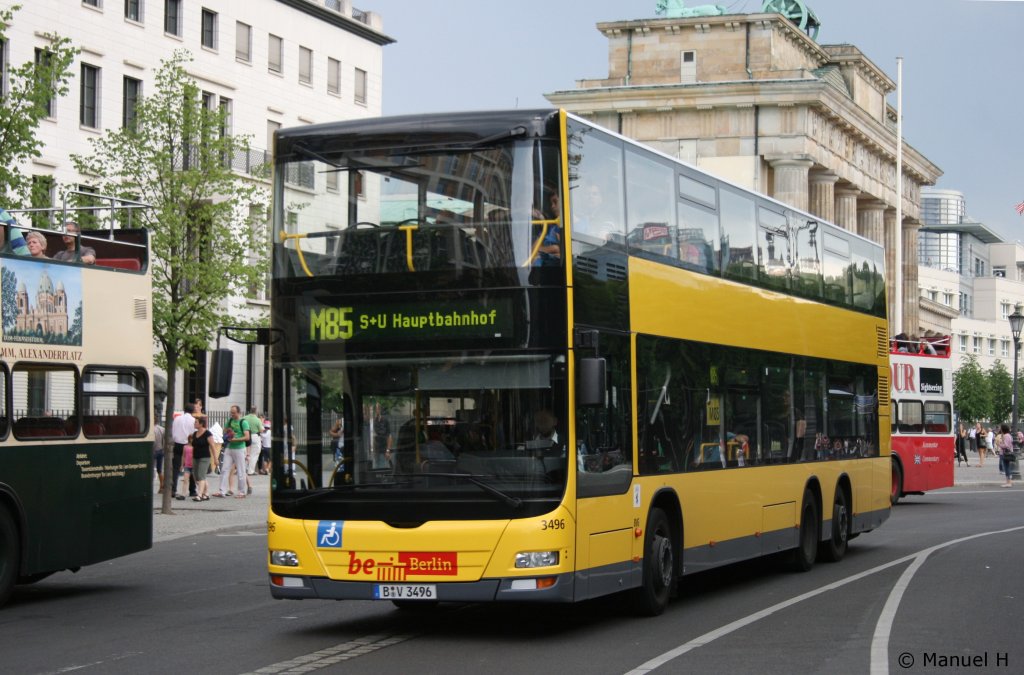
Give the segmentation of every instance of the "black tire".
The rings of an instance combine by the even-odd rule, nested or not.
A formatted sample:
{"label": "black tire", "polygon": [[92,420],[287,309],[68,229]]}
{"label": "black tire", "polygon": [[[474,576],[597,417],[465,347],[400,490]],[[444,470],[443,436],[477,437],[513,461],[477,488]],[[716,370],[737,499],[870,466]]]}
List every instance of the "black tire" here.
{"label": "black tire", "polygon": [[831,526],[831,536],[819,550],[820,557],[827,562],[837,562],[843,559],[848,549],[849,533],[851,522],[849,509],[845,492],[841,487],[837,485],[833,507]]}
{"label": "black tire", "polygon": [[12,516],[8,509],[0,505],[0,608],[6,603],[10,596],[18,577],[20,563],[21,547],[18,529]]}
{"label": "black tire", "polygon": [[806,572],[812,568],[817,556],[821,525],[817,503],[813,494],[810,489],[805,489],[801,510],[798,545],[790,554],[789,565],[792,570],[798,572]]}
{"label": "black tire", "polygon": [[666,514],[660,508],[653,508],[649,515],[645,534],[642,576],[642,586],[633,591],[633,604],[637,613],[644,616],[656,616],[662,614],[667,607],[672,596],[677,582],[676,545],[673,532]]}
{"label": "black tire", "polygon": [[890,501],[891,506],[895,506],[903,495],[903,473],[900,465],[898,461],[892,460],[891,487]]}

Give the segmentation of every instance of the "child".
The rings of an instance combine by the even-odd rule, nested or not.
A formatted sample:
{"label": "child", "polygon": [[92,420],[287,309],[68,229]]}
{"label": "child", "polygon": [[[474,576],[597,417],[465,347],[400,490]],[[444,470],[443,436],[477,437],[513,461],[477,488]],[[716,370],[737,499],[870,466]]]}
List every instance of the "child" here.
{"label": "child", "polygon": [[183,449],[182,470],[179,477],[181,482],[177,491],[176,499],[181,500],[185,499],[184,495],[188,493],[193,464],[193,448],[191,444],[186,444]]}

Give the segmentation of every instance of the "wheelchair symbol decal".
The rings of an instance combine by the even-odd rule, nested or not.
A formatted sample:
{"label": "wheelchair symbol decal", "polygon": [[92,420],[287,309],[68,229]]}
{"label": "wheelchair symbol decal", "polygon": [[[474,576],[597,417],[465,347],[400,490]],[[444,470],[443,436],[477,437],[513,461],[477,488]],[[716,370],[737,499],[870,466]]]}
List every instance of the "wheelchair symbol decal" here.
{"label": "wheelchair symbol decal", "polygon": [[342,532],[344,521],[321,521],[318,523],[317,536],[317,548],[342,548]]}

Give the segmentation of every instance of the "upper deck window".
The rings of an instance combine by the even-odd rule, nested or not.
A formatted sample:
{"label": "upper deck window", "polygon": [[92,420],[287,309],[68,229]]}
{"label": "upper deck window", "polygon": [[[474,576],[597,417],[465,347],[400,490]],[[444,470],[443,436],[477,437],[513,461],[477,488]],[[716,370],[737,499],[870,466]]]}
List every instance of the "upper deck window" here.
{"label": "upper deck window", "polygon": [[477,147],[460,141],[430,143],[415,149],[399,138],[393,148],[384,143],[364,150],[338,153],[329,137],[304,141],[300,149],[284,157],[276,172],[278,197],[295,216],[293,226],[281,219],[274,227],[285,232],[286,242],[276,248],[275,277],[356,276],[406,275],[410,273],[438,273],[450,278],[482,278],[501,271],[502,284],[521,285],[555,270],[561,276],[561,224],[558,152],[556,146],[533,140],[502,141]]}

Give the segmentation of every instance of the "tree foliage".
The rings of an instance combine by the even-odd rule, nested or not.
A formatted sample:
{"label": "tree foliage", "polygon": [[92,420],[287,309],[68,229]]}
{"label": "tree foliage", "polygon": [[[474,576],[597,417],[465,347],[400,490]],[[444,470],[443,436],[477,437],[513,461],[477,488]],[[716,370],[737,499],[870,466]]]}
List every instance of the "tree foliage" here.
{"label": "tree foliage", "polygon": [[[229,159],[249,150],[249,138],[225,133],[227,111],[204,106],[199,87],[183,67],[192,57],[182,49],[162,63],[156,74],[155,92],[139,101],[133,126],[107,131],[92,142],[92,155],[71,156],[77,170],[97,178],[95,186],[101,192],[150,204],[139,217],[149,233],[153,281],[153,331],[158,350],[156,362],[168,372],[167,392],[175,392],[177,369],[193,367],[195,350],[206,350],[220,326],[237,323],[237,311],[225,304],[230,297],[242,295],[266,273],[266,259],[250,260],[250,251],[266,242],[265,221],[251,215],[266,213],[267,192],[258,182],[232,172]],[[166,402],[168,431],[174,405],[173,395]],[[165,489],[164,511],[170,512],[170,488]]]}
{"label": "tree foliage", "polygon": [[[20,170],[26,160],[40,156],[44,140],[37,132],[40,121],[49,116],[50,102],[66,94],[71,74],[71,66],[79,50],[71,46],[70,40],[51,33],[41,35],[49,43],[38,62],[32,61],[7,69],[7,88],[0,106],[0,196],[7,207],[22,207],[31,203],[31,178]],[[20,5],[15,5],[9,8],[0,8],[0,41],[6,40],[6,34]]]}
{"label": "tree foliage", "polygon": [[980,366],[975,355],[968,355],[960,368],[956,370],[953,377],[954,395],[954,406],[963,422],[971,423],[987,419],[992,411],[992,392],[989,378],[984,370]]}
{"label": "tree foliage", "polygon": [[1012,375],[1001,361],[997,360],[989,369],[987,375],[992,398],[991,407],[988,418],[991,422],[998,423],[1010,420],[1012,408]]}

